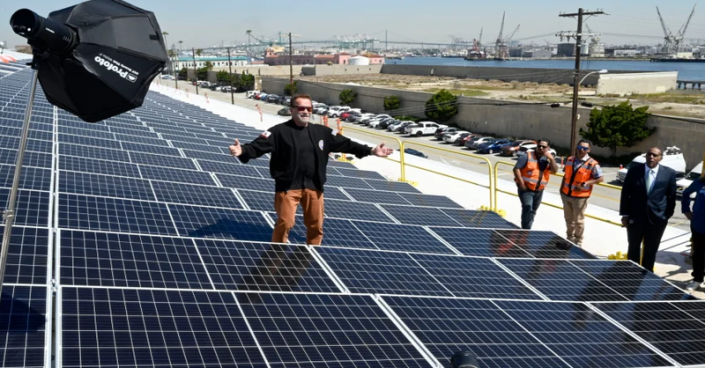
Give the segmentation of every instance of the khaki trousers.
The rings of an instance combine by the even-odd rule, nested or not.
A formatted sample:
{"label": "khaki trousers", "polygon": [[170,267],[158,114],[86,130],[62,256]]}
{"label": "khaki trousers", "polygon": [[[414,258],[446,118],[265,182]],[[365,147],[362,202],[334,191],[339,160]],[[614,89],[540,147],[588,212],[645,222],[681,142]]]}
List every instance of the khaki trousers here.
{"label": "khaki trousers", "polygon": [[323,192],[309,189],[299,189],[283,192],[275,192],[275,210],[278,216],[274,229],[272,237],[272,242],[279,243],[287,243],[289,232],[295,223],[297,206],[301,204],[304,214],[304,222],[306,229],[307,244],[320,245],[323,237],[323,228],[324,206]]}
{"label": "khaki trousers", "polygon": [[568,240],[574,242],[579,245],[581,245],[583,240],[584,228],[585,211],[587,207],[588,197],[580,198],[566,196],[565,194],[561,193],[564,211],[564,218],[566,223]]}

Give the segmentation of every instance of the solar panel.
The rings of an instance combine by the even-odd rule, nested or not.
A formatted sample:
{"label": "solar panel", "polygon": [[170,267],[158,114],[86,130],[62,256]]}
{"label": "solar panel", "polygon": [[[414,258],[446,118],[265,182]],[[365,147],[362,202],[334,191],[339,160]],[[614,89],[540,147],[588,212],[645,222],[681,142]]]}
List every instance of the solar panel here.
{"label": "solar panel", "polygon": [[[45,191],[51,190],[51,178],[52,174],[51,170],[47,169],[32,167],[24,167],[23,164],[19,189],[27,189]],[[0,187],[11,188],[13,183],[15,170],[15,165],[0,165]]]}
{"label": "solar panel", "polygon": [[323,294],[265,294],[237,293],[236,296],[244,314],[264,354],[271,366],[280,367],[302,366],[313,367],[426,367],[430,365],[370,296]]}
{"label": "solar panel", "polygon": [[256,367],[266,367],[264,359],[231,293],[179,290],[118,289],[62,287],[58,294],[58,302],[62,309],[60,330],[57,334],[62,347],[58,353],[57,362],[62,367],[109,366],[154,367],[205,366]]}
{"label": "solar panel", "polygon": [[51,328],[49,321],[52,314],[47,305],[47,286],[42,286],[10,285],[5,283],[2,287],[2,298],[0,304],[0,357],[2,357],[2,366],[10,368],[19,367],[39,368],[48,366],[51,348],[47,343],[47,330]]}
{"label": "solar panel", "polygon": [[185,170],[170,168],[165,168],[145,165],[139,167],[139,171],[145,179],[150,179],[160,181],[167,181],[176,183],[195,184],[214,186],[215,182],[210,174],[206,172],[190,170]]}
{"label": "solar panel", "polygon": [[[49,279],[48,269],[49,267],[49,248],[52,238],[49,229],[28,227],[13,226],[11,238],[9,245],[5,273],[3,283],[32,284],[46,284]],[[0,242],[5,234],[0,233]],[[0,232],[4,231],[4,226],[0,226]]]}
{"label": "solar panel", "polygon": [[275,188],[274,180],[270,179],[258,178],[243,176],[227,175],[218,173],[216,176],[219,182],[225,187],[240,189],[245,189],[257,191],[266,191],[270,190],[273,192]]}
{"label": "solar panel", "polygon": [[238,240],[267,242],[271,240],[272,228],[261,212],[196,206],[170,204],[169,209],[178,230],[179,236],[217,238],[222,239],[234,239]]}
{"label": "solar panel", "polygon": [[206,206],[242,209],[244,207],[237,198],[231,189],[213,186],[195,185],[176,183],[153,181],[152,185],[158,201],[167,203],[188,204]]}
{"label": "solar panel", "polygon": [[364,179],[331,176],[327,177],[326,186],[332,186],[348,188],[373,189],[366,183]]}
{"label": "solar panel", "polygon": [[411,205],[401,194],[395,192],[391,192],[371,190],[362,189],[344,188],[345,192],[347,193],[357,201],[384,204]]}
{"label": "solar panel", "polygon": [[461,226],[468,227],[476,227],[500,229],[517,229],[518,227],[512,223],[504,219],[497,213],[490,211],[482,211],[459,209],[449,209],[441,208],[440,211],[444,213],[460,224]]}
{"label": "solar panel", "polygon": [[120,198],[142,200],[155,200],[155,196],[150,186],[149,181],[140,179],[123,177],[66,171],[59,174],[59,192]]}
{"label": "solar panel", "polygon": [[59,238],[60,244],[60,283],[69,286],[103,286],[159,288],[209,289],[213,288],[193,241],[189,239],[168,237],[61,230]]}
{"label": "solar panel", "polygon": [[[50,154],[37,152],[27,151],[24,156],[23,161],[23,166],[30,166],[44,168],[51,168],[52,164],[53,156]],[[17,150],[11,149],[0,149],[0,164],[7,164],[14,165],[16,162]]]}
{"label": "solar panel", "polygon": [[341,166],[340,168],[336,168],[337,172],[344,176],[349,177],[381,180],[385,180],[387,179],[377,172],[373,171],[367,171],[363,170],[343,168]]}
{"label": "solar panel", "polygon": [[118,150],[121,149],[121,142],[116,140],[85,137],[73,135],[65,134],[58,134],[58,141],[60,145],[65,144],[76,144],[81,145],[92,146],[101,148],[106,149],[114,149]]}
{"label": "solar panel", "polygon": [[165,204],[153,202],[68,194],[59,194],[58,225],[61,228],[141,234],[178,235]]}
{"label": "solar panel", "polygon": [[[245,203],[251,210],[266,211],[274,211],[274,192],[265,192],[253,191],[241,189],[237,189],[238,193]],[[302,206],[297,206],[297,214],[303,214]]]}
{"label": "solar panel", "polygon": [[205,171],[220,173],[231,175],[240,176],[245,176],[259,178],[263,178],[259,172],[256,168],[243,165],[236,161],[231,163],[227,163],[211,161],[199,160],[198,161],[199,166]]}
{"label": "solar panel", "polygon": [[[49,212],[50,192],[27,190],[19,190],[18,192],[14,224],[22,226],[45,227],[49,227]],[[0,188],[0,208],[7,208],[9,199],[10,188]]]}
{"label": "solar panel", "polygon": [[127,151],[116,149],[109,149],[98,147],[74,144],[62,143],[64,144],[59,144],[59,154],[62,155],[87,158],[91,158],[112,161],[130,162],[130,157]]}
{"label": "solar panel", "polygon": [[392,222],[394,221],[374,204],[370,203],[363,203],[348,201],[334,200],[326,200],[324,204],[325,208],[325,216],[336,218],[343,218],[387,222]]}
{"label": "solar panel", "polygon": [[216,289],[229,290],[274,291],[317,292],[340,292],[340,290],[315,259],[306,247],[273,243],[234,242],[230,241],[202,239],[195,239],[200,254]]}
{"label": "solar panel", "polygon": [[532,258],[531,254],[499,234],[498,232],[490,229],[462,228],[457,227],[430,227],[431,231],[436,234],[464,255],[491,257],[521,257]]}
{"label": "solar panel", "polygon": [[358,229],[380,249],[389,250],[420,252],[443,254],[456,254],[441,241],[423,228],[419,226],[413,226],[360,221],[354,221],[353,224]]}
{"label": "solar panel", "polygon": [[406,206],[388,205],[380,205],[386,211],[392,215],[395,219],[404,224],[424,225],[433,226],[460,226],[458,222],[455,221],[439,209],[435,208]]}
{"label": "solar panel", "polygon": [[[322,245],[338,246],[367,249],[378,249],[378,247],[373,243],[348,220],[330,219],[325,219],[324,222]],[[304,223],[303,216],[297,216],[294,227],[290,230],[288,239],[290,243],[299,244],[306,244],[307,230]],[[273,213],[268,214],[275,224],[276,223],[277,215]]]}
{"label": "solar panel", "polygon": [[376,180],[365,180],[365,182],[375,190],[392,191],[396,192],[417,193],[422,193],[408,183],[400,182]]}
{"label": "solar panel", "polygon": [[135,152],[139,152],[164,155],[170,156],[181,157],[181,155],[178,149],[163,146],[159,146],[144,144],[126,142],[122,142],[123,149],[127,151]]}
{"label": "solar panel", "polygon": [[505,230],[496,230],[496,232],[513,243],[526,252],[537,258],[564,258],[587,259],[595,259],[592,255],[552,232],[548,231]]}
{"label": "solar panel", "polygon": [[129,152],[132,162],[138,164],[156,166],[192,170],[198,170],[192,160],[188,158],[169,156],[135,152]]}
{"label": "solar panel", "polygon": [[413,193],[406,193],[402,195],[404,199],[409,202],[413,205],[420,206],[436,207],[453,208],[464,208],[458,204],[447,197],[438,195],[417,194]]}
{"label": "solar panel", "polygon": [[71,171],[109,175],[113,175],[125,177],[137,178],[141,177],[140,172],[137,165],[131,163],[93,159],[89,158],[66,156],[61,156],[58,161],[60,171]]}

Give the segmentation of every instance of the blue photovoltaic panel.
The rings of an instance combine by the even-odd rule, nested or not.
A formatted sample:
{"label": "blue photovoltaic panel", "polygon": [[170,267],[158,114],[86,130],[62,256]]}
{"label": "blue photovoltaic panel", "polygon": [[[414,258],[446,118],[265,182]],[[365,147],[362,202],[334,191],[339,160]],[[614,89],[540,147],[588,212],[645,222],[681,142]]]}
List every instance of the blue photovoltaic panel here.
{"label": "blue photovoltaic panel", "polygon": [[[52,163],[53,157],[51,154],[45,153],[27,151],[24,156],[23,163],[23,167],[28,166],[38,167],[43,168],[52,168]],[[14,165],[16,162],[17,150],[11,149],[0,149],[0,164],[7,164]]]}
{"label": "blue photovoltaic panel", "polygon": [[[249,208],[250,210],[267,211],[273,211],[275,210],[274,206],[275,192],[265,192],[253,191],[242,189],[237,189],[238,193],[243,199],[245,203]],[[303,214],[302,206],[297,206],[296,210],[297,214]]]}
{"label": "blue photovoltaic panel", "polygon": [[351,163],[331,160],[329,158],[328,165],[328,166],[338,168],[340,168],[357,169],[357,167]]}
{"label": "blue photovoltaic panel", "polygon": [[[13,226],[11,238],[9,246],[3,283],[32,284],[46,284],[48,279],[49,249],[50,243],[49,230],[46,228],[40,228]],[[0,232],[4,232],[4,226],[0,226]],[[0,242],[4,235],[0,233]]]}
{"label": "blue photovoltaic panel", "polygon": [[315,248],[326,263],[352,293],[366,293],[412,295],[433,295],[452,296],[453,294],[447,289],[408,254],[356,249],[350,249],[324,246]]}
{"label": "blue photovoltaic panel", "polygon": [[[50,192],[23,190],[19,190],[18,193],[16,206],[17,210],[15,215],[14,224],[22,226],[45,227],[49,227],[49,212]],[[7,208],[11,188],[0,188],[0,208]]]}
{"label": "blue photovoltaic panel", "polygon": [[324,203],[325,209],[325,216],[335,218],[340,218],[358,220],[364,220],[386,222],[392,222],[394,221],[374,204],[370,203],[364,203],[348,201],[334,200],[329,200]]}
{"label": "blue photovoltaic panel", "polygon": [[506,230],[496,230],[496,232],[513,243],[526,252],[537,258],[594,259],[592,255],[552,232],[548,231]]}
{"label": "blue photovoltaic panel", "polygon": [[263,214],[258,211],[249,211],[195,206],[168,204],[169,208],[177,227],[180,236],[217,238],[222,239],[233,239],[247,241],[255,241],[266,242],[271,241],[272,233],[272,227],[265,219]]}
{"label": "blue photovoltaic panel", "polygon": [[431,227],[430,229],[464,255],[491,257],[534,258],[529,253],[495,231],[490,229],[481,229],[454,227]]}
{"label": "blue photovoltaic panel", "polygon": [[62,134],[68,134],[80,136],[85,137],[90,137],[103,139],[114,140],[115,138],[114,134],[107,131],[107,126],[106,131],[102,131],[91,129],[79,128],[60,126],[58,132]]}
{"label": "blue photovoltaic panel", "polygon": [[577,303],[559,303],[516,301],[496,301],[495,303],[536,338],[541,341],[572,367],[593,367],[616,368],[639,367],[657,367],[672,366],[668,361],[598,314],[585,304]]}
{"label": "blue photovoltaic panel", "polygon": [[167,203],[188,204],[206,206],[241,209],[244,208],[231,189],[213,186],[193,185],[177,183],[154,181],[152,185],[158,201]]}
{"label": "blue photovoltaic panel", "polygon": [[444,367],[450,367],[450,357],[460,351],[470,349],[477,357],[481,368],[566,368],[571,367],[496,306],[492,301],[483,300],[389,296],[385,296],[381,299],[386,302],[404,323]]}
{"label": "blue photovoltaic panel", "polygon": [[155,166],[191,170],[198,170],[192,160],[188,158],[169,156],[149,154],[148,153],[130,152],[129,154],[133,163]]}
{"label": "blue photovoltaic panel", "polygon": [[153,202],[129,200],[68,194],[60,194],[58,214],[59,218],[58,225],[61,228],[141,234],[178,235],[165,204]]}
{"label": "blue photovoltaic panel", "polygon": [[605,303],[595,304],[596,307],[603,311],[609,316],[683,366],[702,366],[705,361],[705,324],[702,319],[705,308],[703,301],[685,302],[630,303]]}
{"label": "blue photovoltaic panel", "polygon": [[116,139],[123,142],[130,142],[144,144],[148,145],[163,146],[168,147],[168,143],[166,140],[155,138],[151,138],[133,135],[115,134]]}
{"label": "blue photovoltaic panel", "polygon": [[273,243],[249,243],[218,240],[195,239],[200,254],[216,289],[233,290],[317,292],[341,292],[305,247]]}
{"label": "blue photovoltaic panel", "polygon": [[[257,167],[269,169],[270,167],[270,161],[268,156],[262,156],[256,159],[252,159],[245,164],[251,167]],[[228,161],[220,161],[223,162],[230,162]]]}
{"label": "blue photovoltaic panel", "polygon": [[422,252],[442,254],[455,254],[452,250],[431,234],[422,227],[418,226],[402,225],[360,221],[354,221],[353,224],[358,229],[380,249],[401,251]]}
{"label": "blue photovoltaic panel", "polygon": [[[33,167],[25,167],[23,164],[19,189],[28,189],[45,191],[49,191],[51,188],[51,177],[52,173],[50,169],[46,169]],[[15,171],[15,165],[0,165],[0,187],[11,188],[13,183]]]}
{"label": "blue photovoltaic panel", "polygon": [[[53,148],[53,143],[52,141],[32,139],[27,139],[26,150],[29,151],[33,151],[38,152],[51,153]],[[0,147],[8,149],[19,149],[20,143],[20,138],[11,136],[0,136]]]}
{"label": "blue photovoltaic panel", "polygon": [[201,160],[197,160],[199,165],[202,170],[210,172],[226,174],[236,176],[243,176],[259,178],[264,178],[259,172],[256,168],[245,165],[243,165],[236,161],[231,163],[227,163],[211,161]]}
{"label": "blue photovoltaic panel", "polygon": [[407,200],[410,204],[418,206],[436,207],[449,208],[456,208],[460,209],[464,208],[446,196],[436,195],[421,194],[409,193],[405,194],[401,194],[405,200]]}
{"label": "blue photovoltaic panel", "polygon": [[139,170],[144,178],[159,181],[166,181],[178,183],[192,184],[196,184],[212,186],[216,184],[214,180],[210,174],[206,172],[191,170],[185,170],[170,168],[164,168],[153,166],[144,165],[139,167]]}
{"label": "blue photovoltaic panel", "polygon": [[335,176],[326,177],[328,178],[324,186],[333,186],[347,188],[372,189],[372,187],[366,183],[364,179],[343,177]]}
{"label": "blue photovoltaic panel", "polygon": [[435,208],[407,206],[387,205],[385,204],[380,206],[400,222],[404,224],[435,226],[459,226],[459,224],[439,209]]}
{"label": "blue photovoltaic panel", "polygon": [[186,157],[197,159],[200,161],[210,161],[228,163],[238,162],[236,158],[231,155],[227,154],[223,154],[218,150],[215,152],[208,152],[192,150],[188,150],[184,149],[183,151]]}
{"label": "blue photovoltaic panel", "polygon": [[102,233],[62,230],[60,238],[61,251],[60,270],[60,281],[63,285],[86,286],[103,286],[202,289],[213,289],[192,239],[138,235]]}
{"label": "blue photovoltaic panel", "polygon": [[464,227],[490,228],[499,229],[516,229],[519,227],[504,219],[497,213],[490,211],[467,210],[463,209],[448,209],[442,208],[440,210]]}
{"label": "blue photovoltaic panel", "polygon": [[111,289],[62,287],[58,294],[61,307],[61,331],[56,331],[61,343],[58,359],[62,367],[113,366],[138,367],[175,367],[198,366],[247,367],[264,368],[266,365],[231,293],[181,290],[177,291],[138,289]]}
{"label": "blue photovoltaic panel", "polygon": [[344,176],[348,177],[352,177],[370,179],[385,180],[387,179],[377,172],[373,171],[360,170],[356,169],[340,168],[336,168],[337,172]]}
{"label": "blue photovoltaic panel", "polygon": [[71,171],[109,175],[112,175],[135,178],[140,178],[140,173],[137,165],[124,162],[111,161],[69,156],[61,156],[58,160],[60,171]]}
{"label": "blue photovoltaic panel", "polygon": [[[350,248],[375,249],[379,249],[348,220],[332,219],[324,219],[322,245],[349,247]],[[290,230],[288,239],[290,243],[301,244],[306,244],[307,232],[303,218],[303,216],[297,216],[294,227]],[[277,217],[276,213],[268,213],[276,224]]]}
{"label": "blue photovoltaic panel", "polygon": [[130,162],[130,158],[128,152],[120,149],[110,149],[99,147],[89,146],[74,144],[63,143],[58,145],[59,147],[59,154],[63,156],[70,156],[99,159],[104,160],[113,161]]}
{"label": "blue photovoltaic panel", "polygon": [[423,254],[411,254],[412,258],[416,260],[422,267],[456,297],[468,297],[488,299],[498,298],[532,300],[541,300],[542,298],[491,260],[486,258],[464,257]]}
{"label": "blue photovoltaic panel", "polygon": [[209,145],[204,142],[200,143],[192,143],[176,141],[172,141],[172,145],[175,147],[184,149],[189,150],[209,152],[221,152],[220,149],[222,147]]}
{"label": "blue photovoltaic panel", "polygon": [[408,183],[391,181],[381,180],[375,180],[365,179],[366,183],[370,186],[376,190],[391,191],[397,192],[416,193],[422,193]]}
{"label": "blue photovoltaic panel", "polygon": [[2,366],[9,368],[36,368],[48,366],[47,357],[48,353],[51,348],[46,342],[47,322],[51,314],[47,309],[47,286],[14,286],[6,284],[2,288],[2,297],[0,303],[0,357],[2,357]]}
{"label": "blue photovoltaic panel", "polygon": [[405,367],[429,367],[429,364],[370,296],[322,294],[273,294],[235,293],[238,301],[270,366],[275,367]]}
{"label": "blue photovoltaic panel", "polygon": [[178,149],[163,146],[159,146],[144,144],[125,142],[121,142],[122,146],[124,150],[129,151],[139,152],[171,156],[182,157]]}
{"label": "blue photovoltaic panel", "polygon": [[364,202],[384,204],[410,205],[410,203],[403,198],[402,194],[394,192],[379,191],[373,190],[361,189],[345,188],[344,190],[357,201]]}
{"label": "blue photovoltaic panel", "polygon": [[215,174],[220,183],[225,187],[240,189],[247,189],[257,191],[269,191],[274,192],[275,186],[274,180],[270,179],[258,178],[243,176],[239,176],[220,174]]}
{"label": "blue photovoltaic panel", "polygon": [[85,137],[78,136],[74,135],[64,134],[58,134],[58,141],[60,145],[65,144],[74,144],[88,146],[92,146],[107,149],[121,149],[121,145],[119,141],[108,139],[104,139]]}
{"label": "blue photovoltaic panel", "polygon": [[613,261],[602,261],[601,262],[572,260],[571,263],[585,272],[589,274],[627,299],[633,301],[653,301],[680,300],[689,297],[684,291],[677,288],[664,279],[646,270],[631,262]]}
{"label": "blue photovoltaic panel", "polygon": [[150,185],[149,181],[140,179],[85,173],[66,171],[62,171],[59,175],[59,192],[120,198],[142,200],[156,200]]}

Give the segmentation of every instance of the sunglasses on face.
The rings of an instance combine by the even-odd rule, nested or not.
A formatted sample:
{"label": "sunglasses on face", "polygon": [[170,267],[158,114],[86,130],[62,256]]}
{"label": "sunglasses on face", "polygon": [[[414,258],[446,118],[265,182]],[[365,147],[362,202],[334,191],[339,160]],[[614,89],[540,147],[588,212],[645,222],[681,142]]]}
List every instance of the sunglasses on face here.
{"label": "sunglasses on face", "polygon": [[299,106],[294,106],[294,108],[300,112],[306,111],[311,112],[312,112],[313,107]]}
{"label": "sunglasses on face", "polygon": [[548,147],[545,145],[538,145],[537,148],[541,149],[545,149]]}
{"label": "sunglasses on face", "polygon": [[585,151],[589,150],[589,147],[579,146],[576,148],[579,150]]}

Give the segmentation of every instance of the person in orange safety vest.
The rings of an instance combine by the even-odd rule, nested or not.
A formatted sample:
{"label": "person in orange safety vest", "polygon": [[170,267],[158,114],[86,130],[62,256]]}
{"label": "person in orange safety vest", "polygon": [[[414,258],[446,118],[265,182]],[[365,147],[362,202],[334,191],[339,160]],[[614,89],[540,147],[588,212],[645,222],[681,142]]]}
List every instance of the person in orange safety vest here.
{"label": "person in orange safety vest", "polygon": [[550,142],[546,139],[540,139],[534,151],[527,151],[525,155],[521,156],[518,160],[513,170],[518,189],[518,193],[522,207],[521,223],[522,229],[531,229],[537,210],[540,205],[544,189],[548,182],[551,174],[556,174],[558,170],[558,166],[554,157],[550,152]]}
{"label": "person in orange safety vest", "polygon": [[598,162],[589,156],[590,148],[590,143],[585,140],[580,140],[576,149],[577,151],[576,156],[569,157],[566,162],[564,169],[565,175],[561,184],[561,197],[563,204],[564,214],[567,230],[567,239],[577,245],[582,246],[584,227],[584,216],[588,200],[591,194],[594,185],[604,181],[603,174]]}

